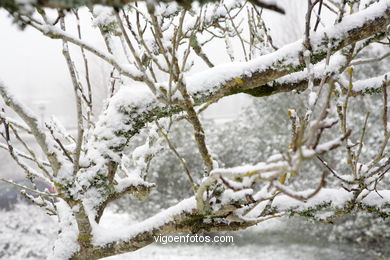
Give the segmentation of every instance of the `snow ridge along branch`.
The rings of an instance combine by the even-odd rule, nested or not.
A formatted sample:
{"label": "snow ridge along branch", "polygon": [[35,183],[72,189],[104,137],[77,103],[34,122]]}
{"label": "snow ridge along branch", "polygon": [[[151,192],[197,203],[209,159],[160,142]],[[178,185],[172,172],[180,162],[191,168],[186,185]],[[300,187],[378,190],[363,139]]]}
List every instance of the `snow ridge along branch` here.
{"label": "snow ridge along branch", "polygon": [[[258,96],[265,96],[286,91],[286,87],[282,84],[274,84],[270,87],[270,83],[284,76],[304,69],[303,53],[304,49],[303,40],[299,40],[276,51],[248,62],[230,63],[217,66],[187,77],[186,82],[188,90],[196,106],[208,102],[214,102],[225,96],[245,92]],[[107,139],[108,135],[117,137],[115,145],[109,148],[116,152],[120,152],[132,136],[138,133],[144,127],[147,122],[181,112],[179,105],[166,106],[153,98],[152,93],[145,91],[141,94],[144,101],[143,108],[131,103],[131,99],[127,103],[120,95],[128,95],[132,92],[122,88],[111,101],[108,109],[100,119],[97,125],[111,128],[112,132],[104,132],[105,136],[100,136],[96,133],[97,140]],[[365,39],[373,35],[383,33],[390,23],[390,3],[386,1],[381,1],[365,10],[347,17],[340,23],[331,28],[311,34],[311,43],[313,50],[312,63],[318,63],[326,57],[328,48],[334,53],[349,45]],[[118,127],[117,122],[111,122],[112,113],[123,113],[124,124]],[[295,89],[291,88],[287,92]]]}

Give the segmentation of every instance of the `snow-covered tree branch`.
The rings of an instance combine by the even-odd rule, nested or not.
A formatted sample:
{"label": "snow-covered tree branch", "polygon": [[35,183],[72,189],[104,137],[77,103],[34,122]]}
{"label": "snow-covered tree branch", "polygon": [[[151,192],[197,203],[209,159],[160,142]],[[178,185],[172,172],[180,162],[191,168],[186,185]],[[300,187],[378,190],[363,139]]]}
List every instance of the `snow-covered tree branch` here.
{"label": "snow-covered tree branch", "polygon": [[[136,250],[154,242],[153,236],[187,232],[193,233],[241,230],[276,217],[298,215],[327,223],[354,211],[367,211],[386,218],[390,215],[390,191],[382,188],[381,183],[390,169],[388,106],[389,73],[361,79],[357,67],[378,63],[389,58],[390,1],[349,1],[343,4],[336,1],[309,1],[305,24],[305,33],[301,39],[277,48],[262,12],[273,11],[285,14],[285,8],[275,1],[207,1],[198,5],[185,1],[74,1],[48,0],[33,2],[26,6],[10,0],[4,7],[20,22],[55,40],[62,40],[62,51],[72,83],[77,113],[76,135],[70,133],[55,119],[40,123],[38,117],[12,95],[12,87],[0,82],[0,93],[6,105],[18,115],[22,122],[10,118],[4,109],[0,114],[2,128],[0,148],[7,150],[18,165],[23,169],[33,189],[4,178],[0,179],[21,189],[23,195],[52,215],[57,215],[61,230],[50,257],[54,259],[97,259]],[[252,165],[220,166],[216,155],[210,147],[206,127],[199,115],[212,104],[227,96],[243,93],[259,98],[284,92],[302,92],[305,97],[305,109],[292,108],[286,111],[290,120],[291,139],[287,148]],[[151,182],[149,170],[154,158],[165,149],[172,150],[195,195],[141,222],[115,230],[105,230],[99,223],[108,205],[129,194],[143,201],[158,184]],[[363,125],[352,125],[349,107],[351,99],[373,93],[380,94],[383,100],[375,106],[383,115],[377,127],[382,129],[380,144],[368,155],[363,155],[369,115],[369,110]],[[192,135],[203,164],[203,177],[195,176],[191,168],[170,138],[172,126],[185,118],[192,127]],[[93,55],[110,67],[108,95],[100,115],[95,115],[89,60]],[[78,8],[87,5],[94,25],[101,34],[104,48],[95,46],[83,38]],[[293,184],[300,181],[308,163],[314,161],[321,165],[320,170],[310,173],[317,182],[303,190],[296,190]],[[327,155],[344,150],[346,166],[341,173],[326,161]],[[378,57],[361,58],[362,53],[373,44],[386,45],[388,49]],[[40,148],[44,158],[37,155],[24,140],[26,135],[32,135]],[[213,53],[210,43],[220,44],[224,50],[226,61],[221,61]],[[323,3],[333,14],[332,22],[322,20],[321,11]],[[55,191],[40,190],[36,187],[36,178],[46,181]],[[70,19],[77,19],[77,34],[69,29]],[[135,144],[134,139],[140,135],[146,136],[143,145]],[[76,48],[80,49],[82,63],[76,63]],[[59,8],[55,14],[44,7]],[[328,187],[331,181],[337,181],[336,185]]]}

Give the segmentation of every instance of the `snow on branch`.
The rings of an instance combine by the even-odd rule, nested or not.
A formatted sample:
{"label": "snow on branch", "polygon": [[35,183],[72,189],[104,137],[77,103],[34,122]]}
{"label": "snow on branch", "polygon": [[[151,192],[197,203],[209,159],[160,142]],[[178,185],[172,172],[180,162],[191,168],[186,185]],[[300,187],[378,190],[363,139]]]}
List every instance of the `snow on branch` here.
{"label": "snow on branch", "polygon": [[[8,10],[16,11],[20,8],[26,8],[30,7],[35,6],[42,8],[46,7],[51,8],[58,8],[65,9],[76,8],[84,6],[102,5],[115,7],[117,8],[122,7],[127,4],[135,2],[139,0],[100,0],[86,0],[82,1],[76,0],[50,0],[30,1],[26,2],[14,0],[10,0],[12,1],[8,1],[6,5],[0,4],[0,7],[6,8]],[[272,0],[251,0],[250,2],[262,8],[271,10],[279,13],[284,14],[284,10],[276,1]],[[191,7],[191,3],[198,2],[215,2],[218,0],[197,1],[199,0],[192,0],[188,1],[176,1],[186,7]],[[160,0],[157,2],[172,2],[175,0]]]}
{"label": "snow on branch", "polygon": [[66,41],[70,42],[78,46],[87,50],[98,57],[110,64],[118,70],[118,72],[132,79],[137,81],[141,81],[144,79],[142,75],[134,66],[121,64],[116,60],[114,56],[110,54],[100,50],[99,49],[84,41],[79,39],[76,37],[52,25],[42,25],[31,23],[31,25],[39,31],[48,36],[54,39],[62,39]]}
{"label": "snow on branch", "polygon": [[[390,215],[390,190],[379,191],[382,197],[377,194],[372,192],[363,198],[354,199],[353,194],[343,189],[322,189],[317,195],[305,201],[300,201],[283,194],[273,197],[268,207],[263,207],[262,213],[263,218],[259,220],[241,220],[243,219],[227,220],[223,217],[234,211],[240,211],[235,208],[232,209],[223,216],[201,216],[197,210],[195,198],[193,197],[186,199],[154,216],[136,224],[127,227],[119,226],[113,230],[107,230],[95,223],[93,230],[93,249],[91,249],[91,255],[97,255],[104,257],[137,250],[153,242],[153,236],[174,234],[180,232],[207,232],[230,231],[243,229],[254,225],[268,217],[298,215],[322,221],[332,221],[335,217],[340,216],[354,210],[361,209],[380,214],[385,214]],[[303,197],[313,192],[312,190],[308,190],[297,193]]]}
{"label": "snow on branch", "polygon": [[[367,79],[360,80],[353,82],[352,95],[359,95],[364,94],[375,93],[379,91],[384,87],[386,87],[390,85],[390,73],[385,73],[385,74],[375,77]],[[348,85],[348,84],[344,79],[343,84]]]}
{"label": "snow on branch", "polygon": [[[93,215],[98,216],[99,205],[104,205],[111,192],[111,176],[115,175],[116,166],[121,162],[122,152],[132,137],[143,129],[147,123],[159,118],[170,116],[183,110],[181,98],[176,98],[168,105],[159,101],[149,88],[141,85],[129,87],[122,86],[110,100],[107,108],[100,117],[93,132],[93,136],[86,146],[87,152],[83,160],[90,166],[86,169],[81,169],[81,173],[77,175],[76,188],[71,192],[77,194],[79,189],[88,189],[83,196],[83,200],[88,209]],[[302,39],[276,51],[247,62],[234,62],[217,66],[184,78],[180,82],[186,86],[186,90],[193,100],[194,105],[215,101],[222,97],[261,86],[268,91],[266,84],[287,75],[304,69],[305,63],[302,58],[305,48]],[[328,52],[333,53],[349,45],[385,30],[390,21],[390,6],[387,1],[381,1],[364,10],[347,17],[340,23],[331,28],[311,34],[312,62],[317,63],[326,57]],[[89,188],[94,182],[103,182],[107,184],[99,186],[98,190]],[[167,83],[156,83],[162,89],[169,90]],[[80,41],[69,37],[68,41]],[[96,193],[100,194],[97,198]]]}
{"label": "snow on branch", "polygon": [[[31,161],[35,161],[37,159],[15,148],[13,148],[14,152],[19,156],[23,158]],[[5,150],[9,150],[8,146],[6,144],[0,143],[0,148],[1,148]],[[41,164],[45,166],[50,166],[49,162],[45,161],[37,161]]]}
{"label": "snow on branch", "polygon": [[28,187],[14,182],[15,181],[4,179],[5,178],[0,178],[0,181],[5,182],[14,186],[15,186],[20,189],[24,191],[32,192],[32,193],[45,197],[57,197],[57,195],[46,192],[39,191]]}
{"label": "snow on branch", "polygon": [[[256,97],[260,97],[285,92],[289,92],[295,90],[302,91],[306,89],[308,81],[306,76],[305,76],[304,72],[297,72],[288,75],[276,80],[259,87],[253,89],[245,90],[242,92]],[[353,88],[351,91],[351,96],[357,96],[366,94],[375,93],[382,90],[381,89],[384,85],[389,86],[390,82],[385,78],[389,79],[390,75],[388,73],[375,77],[361,80],[353,81]],[[316,84],[320,83],[323,78],[326,77],[331,78],[330,75],[334,75],[333,79],[334,78],[341,81],[344,85],[348,85],[348,83],[345,79],[333,73],[337,73],[337,69],[333,69],[326,71],[315,70],[314,81]]]}
{"label": "snow on branch", "polygon": [[[256,88],[258,92],[253,94],[265,93],[264,95],[286,91],[286,85],[281,85],[275,82],[273,88],[269,88],[269,83],[286,75],[304,69],[304,64],[301,58],[304,50],[303,41],[299,40],[280,49],[271,54],[265,55],[248,62],[236,62],[220,65],[190,76],[185,79],[188,91],[194,100],[195,105],[215,101],[222,97]],[[151,92],[145,90],[122,88],[111,100],[108,108],[98,122],[99,126],[95,132],[96,140],[104,140],[109,146],[111,151],[121,151],[128,140],[149,122],[155,118],[165,117],[181,111],[180,107],[174,104],[168,107],[156,100]],[[381,1],[364,10],[348,17],[334,27],[312,34],[313,58],[312,62],[316,63],[324,59],[330,46],[333,53],[348,45],[364,39],[370,36],[385,30],[390,22],[390,4],[386,1]],[[126,97],[137,95],[137,99],[126,99]],[[112,156],[113,161],[117,160],[117,156]],[[124,124],[117,125],[118,120]],[[141,99],[143,104],[138,104]],[[105,128],[104,132],[99,129]]]}
{"label": "snow on branch", "polygon": [[53,150],[53,147],[50,147],[48,139],[43,129],[39,125],[37,117],[27,108],[22,104],[18,101],[16,99],[9,91],[4,84],[0,80],[0,94],[4,100],[5,104],[12,108],[18,115],[29,127],[37,142],[41,148],[44,153],[47,157],[54,172],[53,176],[56,176],[60,168],[60,165],[56,155]]}

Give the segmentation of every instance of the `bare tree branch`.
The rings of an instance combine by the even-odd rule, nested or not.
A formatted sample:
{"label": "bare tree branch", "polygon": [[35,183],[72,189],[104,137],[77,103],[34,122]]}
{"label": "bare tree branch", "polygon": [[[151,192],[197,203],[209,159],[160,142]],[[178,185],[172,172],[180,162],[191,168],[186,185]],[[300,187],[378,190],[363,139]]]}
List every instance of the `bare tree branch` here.
{"label": "bare tree branch", "polygon": [[0,80],[0,94],[3,98],[5,103],[14,110],[25,123],[30,127],[31,131],[42,150],[47,157],[53,170],[55,177],[60,167],[60,165],[58,161],[54,152],[50,150],[52,148],[49,148],[46,134],[44,132],[40,127],[37,118],[33,115],[31,111],[30,111],[16,100],[8,91],[4,84]]}

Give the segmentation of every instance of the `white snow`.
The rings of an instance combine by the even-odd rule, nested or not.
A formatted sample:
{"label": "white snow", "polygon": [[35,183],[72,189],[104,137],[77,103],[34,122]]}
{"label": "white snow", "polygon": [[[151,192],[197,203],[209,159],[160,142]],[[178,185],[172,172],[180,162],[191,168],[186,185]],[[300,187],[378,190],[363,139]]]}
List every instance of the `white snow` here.
{"label": "white snow", "polygon": [[[277,196],[273,201],[272,206],[276,207],[280,210],[287,210],[295,207],[300,210],[308,209],[308,208],[328,202],[331,203],[331,207],[336,207],[343,208],[345,204],[348,200],[352,199],[353,194],[348,192],[343,189],[329,189],[323,188],[317,195],[310,199],[305,202],[300,201],[290,197],[286,195]],[[300,192],[295,192],[303,196],[311,193],[313,191],[311,190]]]}
{"label": "white snow", "polygon": [[60,220],[59,225],[60,223],[60,228],[61,232],[59,233],[57,238],[54,244],[54,248],[50,253],[48,257],[49,260],[68,259],[76,252],[79,250],[79,245],[77,240],[78,236],[78,231],[77,224],[72,212],[72,209],[70,209],[66,202],[60,199],[56,204]]}
{"label": "white snow", "polygon": [[353,86],[353,90],[354,92],[358,92],[362,91],[363,92],[369,90],[375,90],[384,86],[382,85],[387,77],[388,82],[390,78],[390,73],[386,73],[386,74],[377,77],[361,80],[354,82]]}
{"label": "white snow", "polygon": [[163,225],[172,221],[176,221],[174,217],[183,213],[190,213],[196,208],[196,204],[195,199],[192,197],[182,201],[176,205],[169,208],[154,216],[143,221],[142,222],[125,227],[121,226],[115,227],[110,227],[110,229],[107,229],[95,223],[93,227],[93,243],[96,245],[104,245],[112,242],[119,241],[127,241],[133,237],[144,232],[148,232],[158,228]]}

